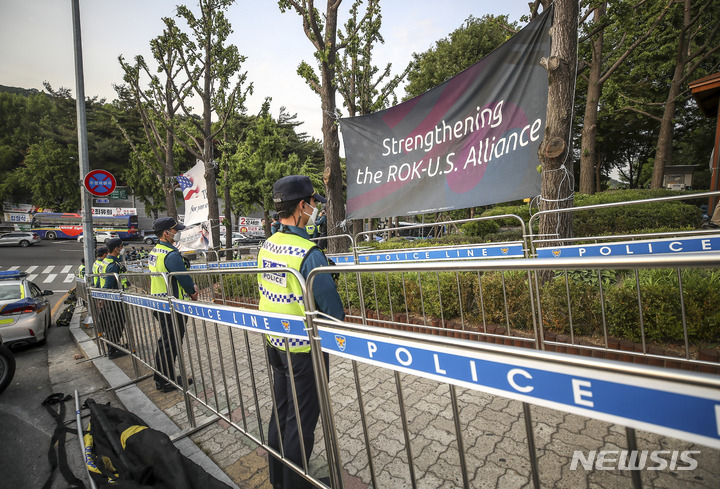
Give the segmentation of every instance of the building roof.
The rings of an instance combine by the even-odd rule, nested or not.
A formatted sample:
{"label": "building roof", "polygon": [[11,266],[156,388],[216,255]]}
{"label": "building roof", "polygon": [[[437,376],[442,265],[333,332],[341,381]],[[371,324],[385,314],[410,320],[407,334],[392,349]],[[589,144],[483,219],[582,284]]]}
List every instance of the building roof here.
{"label": "building roof", "polygon": [[689,83],[689,87],[698,105],[705,115],[709,117],[716,117],[718,114],[718,106],[720,102],[720,72],[695,80]]}

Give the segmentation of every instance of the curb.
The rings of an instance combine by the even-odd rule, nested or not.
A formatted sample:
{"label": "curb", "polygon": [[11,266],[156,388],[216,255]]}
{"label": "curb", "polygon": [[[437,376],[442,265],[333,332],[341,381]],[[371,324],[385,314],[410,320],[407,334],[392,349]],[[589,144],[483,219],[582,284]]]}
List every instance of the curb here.
{"label": "curb", "polygon": [[[116,395],[126,409],[141,417],[149,427],[163,432],[171,437],[182,430],[134,384],[126,386],[115,390]],[[126,384],[131,380],[115,363],[104,356],[100,356],[96,343],[83,332],[80,326],[80,314],[77,307],[74,313],[69,328],[75,343],[87,358],[93,358],[92,363],[104,378],[111,389],[115,386]],[[233,488],[238,489],[240,488],[188,437],[184,437],[175,441],[174,444],[184,456],[196,463],[212,476]]]}

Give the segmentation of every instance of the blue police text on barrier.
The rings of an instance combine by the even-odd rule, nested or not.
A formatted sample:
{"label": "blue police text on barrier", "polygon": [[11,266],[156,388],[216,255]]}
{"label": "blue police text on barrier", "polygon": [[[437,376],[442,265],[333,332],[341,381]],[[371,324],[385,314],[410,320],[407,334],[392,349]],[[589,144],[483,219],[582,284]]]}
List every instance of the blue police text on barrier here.
{"label": "blue police text on barrier", "polygon": [[175,311],[184,315],[237,327],[248,330],[280,336],[307,339],[304,319],[297,317],[266,312],[260,313],[255,310],[208,305],[195,302],[181,301],[173,301]]}
{"label": "blue police text on barrier", "polygon": [[[358,264],[427,261],[444,261],[472,259],[499,258],[511,258],[524,257],[524,252],[522,244],[517,243],[500,245],[434,249],[420,249],[412,251],[388,251],[377,253],[369,253],[358,256]],[[350,255],[333,255],[329,256],[337,265],[354,264],[354,257]]]}
{"label": "blue police text on barrier", "polygon": [[702,236],[704,237],[662,239],[582,245],[541,248],[537,249],[537,257],[542,258],[551,258],[617,256],[665,254],[708,252],[720,251],[720,236]]}
{"label": "blue police text on barrier", "polygon": [[322,350],[344,357],[436,380],[519,400],[669,435],[688,439],[720,448],[720,390],[706,388],[651,379],[639,379],[635,376],[571,366],[562,366],[544,361],[514,357],[497,353],[442,346],[404,340],[389,340],[384,337],[319,326]]}
{"label": "blue police text on barrier", "polygon": [[257,268],[257,261],[247,260],[242,261],[213,262],[208,264],[194,264],[190,266],[190,270],[222,269],[247,268]]}
{"label": "blue police text on barrier", "polygon": [[161,299],[125,294],[123,297],[123,302],[133,305],[156,311],[168,313],[170,312],[170,306],[167,299]]}
{"label": "blue police text on barrier", "polygon": [[112,301],[119,302],[121,301],[120,293],[104,292],[94,290],[90,292],[93,298]]}

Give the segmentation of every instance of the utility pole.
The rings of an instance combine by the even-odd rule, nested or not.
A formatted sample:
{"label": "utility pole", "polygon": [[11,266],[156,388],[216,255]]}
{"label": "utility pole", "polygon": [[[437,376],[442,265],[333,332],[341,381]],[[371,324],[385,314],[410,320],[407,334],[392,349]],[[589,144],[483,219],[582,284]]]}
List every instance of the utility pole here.
{"label": "utility pole", "polygon": [[94,239],[92,217],[92,198],[89,192],[85,189],[83,184],[85,175],[89,172],[89,162],[87,138],[87,126],[84,87],[84,81],[79,0],[72,0],[72,8],[73,30],[75,61],[76,83],[76,105],[78,132],[79,172],[81,193],[84,253],[86,272],[90,271],[94,260]]}

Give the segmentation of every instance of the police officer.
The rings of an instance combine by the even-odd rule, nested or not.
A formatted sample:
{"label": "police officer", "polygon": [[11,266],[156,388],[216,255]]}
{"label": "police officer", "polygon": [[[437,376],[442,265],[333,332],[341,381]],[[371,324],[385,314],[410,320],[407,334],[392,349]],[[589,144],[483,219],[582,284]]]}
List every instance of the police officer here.
{"label": "police officer", "polygon": [[[92,273],[95,275],[99,274],[103,270],[105,266],[104,261],[108,254],[108,250],[106,246],[102,246],[96,249],[96,259],[92,266]],[[95,288],[100,286],[100,277],[97,276],[93,278],[92,284]]]}
{"label": "police officer", "polygon": [[[314,432],[319,416],[320,408],[308,340],[288,339],[266,335],[268,359],[273,370],[273,382],[277,411],[273,410],[269,426],[268,445],[297,465],[303,467],[302,453],[300,443],[304,443],[306,462],[309,461],[314,442]],[[273,186],[273,200],[281,222],[280,229],[265,241],[258,254],[258,268],[288,267],[297,270],[306,278],[314,268],[328,265],[328,259],[315,243],[311,242],[305,228],[308,221],[317,215],[317,202],[325,203],[326,199],[315,191],[309,178],[299,175],[282,177]],[[278,281],[275,273],[258,275],[260,294],[259,310],[296,315],[304,318],[305,314],[301,285],[292,275],[285,274],[284,280]],[[331,274],[319,274],[314,282],[312,291],[318,310],[339,319],[344,319],[344,308]],[[270,482],[275,489],[312,488],[311,484],[270,455],[269,460]],[[292,380],[295,385],[303,440],[300,440],[291,387]],[[286,353],[286,340],[290,353],[292,377]],[[329,368],[329,356],[323,353],[326,373]]]}
{"label": "police officer", "polygon": [[[152,313],[159,321],[161,329],[161,336],[158,340],[155,358],[157,369],[162,375],[155,373],[154,377],[156,389],[163,392],[171,392],[176,388],[167,379],[182,385],[182,377],[176,377],[174,365],[178,352],[179,345],[183,340],[185,332],[185,316],[175,313],[180,338],[176,341],[171,315],[157,312]],[[171,217],[164,217],[156,220],[153,224],[154,231],[160,240],[150,253],[148,263],[150,271],[155,274],[183,271],[188,271],[181,254],[173,244],[177,233],[186,227]],[[172,291],[168,291],[165,280],[159,275],[152,275],[151,280],[151,295],[162,297],[167,297],[169,292],[176,298],[197,300],[199,294],[196,286],[189,275],[174,276],[171,283]],[[187,378],[188,385],[192,384],[192,379]]]}
{"label": "police officer", "polygon": [[280,229],[281,225],[280,220],[277,213],[273,213],[273,221],[271,225],[271,235],[276,233]]}
{"label": "police officer", "polygon": [[85,276],[85,263],[84,258],[81,258],[81,265],[78,267],[77,272],[77,277],[82,278],[86,277]]}
{"label": "police officer", "polygon": [[[116,307],[106,316],[109,321],[109,331],[106,332],[111,343],[108,349],[108,358],[113,359],[121,357],[128,354],[115,346],[120,344],[120,340],[124,332],[125,326],[125,317],[123,307]],[[124,251],[124,246],[121,238],[112,238],[106,242],[107,254],[102,263],[101,274],[117,274],[126,273],[126,268],[120,261],[120,256]],[[100,286],[104,289],[118,289],[120,288],[114,275],[100,277]],[[123,347],[127,348],[129,346],[124,343]]]}

